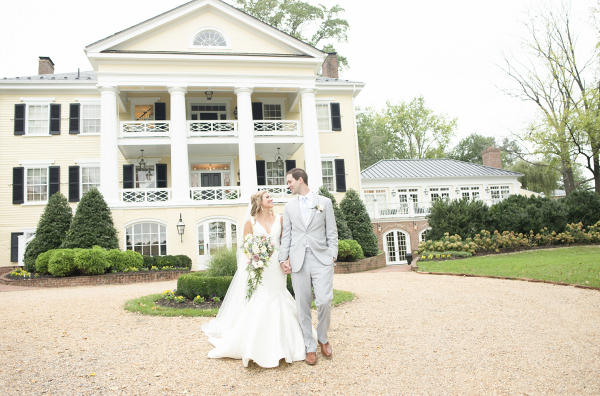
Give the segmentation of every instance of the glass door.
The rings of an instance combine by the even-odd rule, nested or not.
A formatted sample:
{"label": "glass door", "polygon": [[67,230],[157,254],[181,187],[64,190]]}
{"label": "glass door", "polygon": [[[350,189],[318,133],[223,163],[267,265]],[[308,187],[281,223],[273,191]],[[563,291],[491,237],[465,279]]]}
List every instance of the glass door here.
{"label": "glass door", "polygon": [[220,250],[237,246],[237,224],[229,220],[217,220],[208,221],[200,224],[197,229],[198,239],[198,270],[206,269],[211,256]]}

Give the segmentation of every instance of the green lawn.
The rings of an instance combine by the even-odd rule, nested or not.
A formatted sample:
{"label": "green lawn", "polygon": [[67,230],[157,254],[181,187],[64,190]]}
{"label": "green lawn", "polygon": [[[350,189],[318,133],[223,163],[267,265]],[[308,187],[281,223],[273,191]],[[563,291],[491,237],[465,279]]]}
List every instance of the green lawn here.
{"label": "green lawn", "polygon": [[594,245],[525,251],[517,253],[510,253],[437,262],[433,261],[418,261],[419,271],[434,272],[442,272],[528,278],[591,286],[600,287],[600,246]]}

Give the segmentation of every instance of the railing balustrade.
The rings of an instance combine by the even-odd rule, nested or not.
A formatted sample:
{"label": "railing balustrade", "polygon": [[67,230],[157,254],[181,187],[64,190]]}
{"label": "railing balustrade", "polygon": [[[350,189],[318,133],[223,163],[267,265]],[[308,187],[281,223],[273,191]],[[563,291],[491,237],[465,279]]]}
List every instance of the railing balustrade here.
{"label": "railing balustrade", "polygon": [[170,136],[170,121],[121,121],[121,137],[161,137]]}
{"label": "railing balustrade", "polygon": [[262,120],[260,121],[254,121],[254,132],[255,136],[300,136],[301,134],[299,128],[299,122],[292,120],[278,120],[268,121]]}
{"label": "railing balustrade", "polygon": [[237,121],[230,120],[214,121],[197,121],[188,121],[188,128],[189,136],[238,136],[237,127]]}
{"label": "railing balustrade", "polygon": [[269,185],[267,186],[258,186],[259,191],[260,190],[267,190],[272,198],[276,199],[277,198],[291,198],[294,196],[289,188],[285,185]]}
{"label": "railing balustrade", "polygon": [[146,189],[126,189],[120,190],[121,201],[125,203],[159,202],[165,202],[171,200],[171,196],[172,190],[163,188],[148,188]]}
{"label": "railing balustrade", "polygon": [[241,191],[239,187],[222,186],[224,187],[195,187],[190,189],[190,196],[192,200],[197,201],[218,201],[233,200],[237,199],[241,197]]}

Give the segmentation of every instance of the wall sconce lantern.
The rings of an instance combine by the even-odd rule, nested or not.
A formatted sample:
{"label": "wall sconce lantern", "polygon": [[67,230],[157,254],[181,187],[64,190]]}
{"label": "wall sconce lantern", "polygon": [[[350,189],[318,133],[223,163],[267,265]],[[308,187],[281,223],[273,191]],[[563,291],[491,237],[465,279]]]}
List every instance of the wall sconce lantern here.
{"label": "wall sconce lantern", "polygon": [[212,100],[213,91],[205,91],[205,93],[207,100]]}
{"label": "wall sconce lantern", "polygon": [[141,151],[141,155],[142,156],[138,157],[138,163],[142,171],[146,171],[146,163],[147,165],[146,159],[143,154],[143,150],[144,152],[143,148]]}
{"label": "wall sconce lantern", "polygon": [[416,221],[413,221],[413,228],[416,232],[417,228],[417,225]]}
{"label": "wall sconce lantern", "polygon": [[455,191],[456,195],[458,196],[460,193],[460,188],[457,187]]}
{"label": "wall sconce lantern", "polygon": [[377,229],[378,233],[381,233],[382,229],[380,223],[377,223]]}
{"label": "wall sconce lantern", "polygon": [[486,194],[488,194],[490,191],[490,189],[488,185],[485,189]]}
{"label": "wall sconce lantern", "polygon": [[425,197],[426,196],[427,196],[429,191],[426,187],[424,190]]}
{"label": "wall sconce lantern", "polygon": [[280,148],[277,148],[278,152],[275,157],[274,159],[278,166],[282,166],[284,162],[284,158],[282,154],[279,152]]}
{"label": "wall sconce lantern", "polygon": [[237,106],[236,106],[233,112],[234,117],[237,121],[238,117],[238,110]]}
{"label": "wall sconce lantern", "polygon": [[181,243],[182,241],[182,236],[184,233],[185,225],[182,220],[181,213],[180,214],[180,218],[176,226],[177,227],[177,231],[181,238]]}
{"label": "wall sconce lantern", "polygon": [[396,190],[392,190],[391,193],[392,197],[395,197],[396,195]]}

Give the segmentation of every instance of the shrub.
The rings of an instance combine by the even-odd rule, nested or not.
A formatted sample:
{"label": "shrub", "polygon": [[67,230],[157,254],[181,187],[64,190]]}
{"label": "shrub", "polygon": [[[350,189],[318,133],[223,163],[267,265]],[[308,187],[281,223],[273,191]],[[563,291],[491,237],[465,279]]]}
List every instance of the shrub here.
{"label": "shrub", "polygon": [[232,279],[230,276],[222,277],[210,277],[200,273],[192,273],[188,274],[184,274],[179,277],[177,283],[177,293],[193,300],[196,296],[200,296],[206,299],[211,299],[214,295],[222,299],[226,294]]}
{"label": "shrub", "polygon": [[354,189],[349,189],[346,193],[340,204],[340,208],[344,215],[348,226],[352,234],[352,238],[358,242],[362,249],[364,256],[369,257],[377,255],[378,251],[378,244],[377,237],[374,233],[370,218],[365,206],[358,193]]}
{"label": "shrub", "polygon": [[181,261],[179,257],[170,255],[165,255],[167,256],[156,256],[155,259],[155,266],[159,268],[159,269],[163,269],[165,267],[181,267]]}
{"label": "shrub", "polygon": [[55,249],[50,256],[48,264],[48,272],[55,277],[62,277],[70,275],[76,270],[75,257],[75,251],[71,249]]}
{"label": "shrub", "polygon": [[185,255],[176,255],[178,256],[175,256],[179,258],[181,263],[181,267],[185,267],[189,269],[191,269],[192,265],[192,260],[189,256]]}
{"label": "shrub", "polygon": [[26,270],[31,272],[36,270],[36,260],[39,255],[49,250],[59,248],[63,242],[69,229],[73,217],[71,208],[65,196],[58,192],[49,197],[48,202],[41,216],[37,225],[35,236],[27,245],[24,255],[24,265]]}
{"label": "shrub", "polygon": [[286,285],[287,289],[290,293],[292,296],[296,296],[295,295],[291,278],[291,274],[288,274],[286,280]]}
{"label": "shrub", "polygon": [[126,267],[134,267],[138,269],[143,269],[144,267],[145,269],[143,256],[139,253],[132,250],[127,250],[123,252],[121,252],[125,255],[125,259]]}
{"label": "shrub", "polygon": [[106,249],[118,249],[117,232],[114,225],[111,212],[102,195],[96,188],[91,188],[88,192],[84,194],[77,207],[77,210],[65,239],[61,247],[64,248],[77,248],[90,249],[96,246]]}
{"label": "shrub", "polygon": [[479,230],[486,229],[489,221],[489,208],[483,201],[462,199],[460,200],[437,200],[432,203],[431,210],[427,217],[428,224],[431,226],[431,230],[426,234],[426,240],[440,240],[446,232],[452,235],[460,235],[462,238],[473,237]]}
{"label": "shrub", "polygon": [[144,255],[143,258],[143,267],[147,268],[151,268],[156,266],[156,258],[157,257]]}
{"label": "shrub", "polygon": [[338,246],[338,255],[337,259],[340,261],[355,261],[364,257],[362,249],[358,242],[354,240],[340,240]]}
{"label": "shrub", "polygon": [[575,191],[564,198],[560,200],[566,207],[568,214],[568,221],[571,223],[579,223],[581,222],[584,227],[588,227],[600,221],[600,195],[590,191]]}
{"label": "shrub", "polygon": [[84,275],[95,275],[104,274],[111,265],[107,259],[107,252],[99,246],[95,246],[91,249],[81,249],[75,253],[75,265]]}
{"label": "shrub", "polygon": [[429,260],[444,259],[448,259],[454,257],[464,257],[462,258],[472,257],[472,254],[470,252],[460,251],[425,251],[418,254],[421,260]]}
{"label": "shrub", "polygon": [[221,249],[219,250],[211,256],[207,264],[207,276],[211,277],[232,276],[234,275],[237,269],[237,249],[232,247],[233,248]]}
{"label": "shrub", "polygon": [[111,271],[121,272],[129,266],[126,265],[124,252],[119,249],[112,249],[107,252],[106,257],[109,267]]}
{"label": "shrub", "polygon": [[531,231],[538,233],[546,227],[547,229],[558,233],[564,231],[568,218],[567,207],[560,201],[533,196],[527,197],[520,195],[514,195],[492,206],[489,211],[491,218],[488,227],[482,227],[481,229],[499,230],[499,232],[508,231],[512,231],[516,233],[528,233]]}
{"label": "shrub", "polygon": [[54,249],[52,249],[40,254],[37,258],[35,262],[35,270],[37,273],[48,274],[49,272],[48,267],[51,256],[54,251]]}
{"label": "shrub", "polygon": [[339,207],[335,198],[328,190],[324,185],[319,188],[318,193],[320,195],[329,198],[332,202],[333,209],[336,222],[337,229],[338,235],[338,240],[348,240],[352,239],[352,234],[347,224],[344,213]]}

